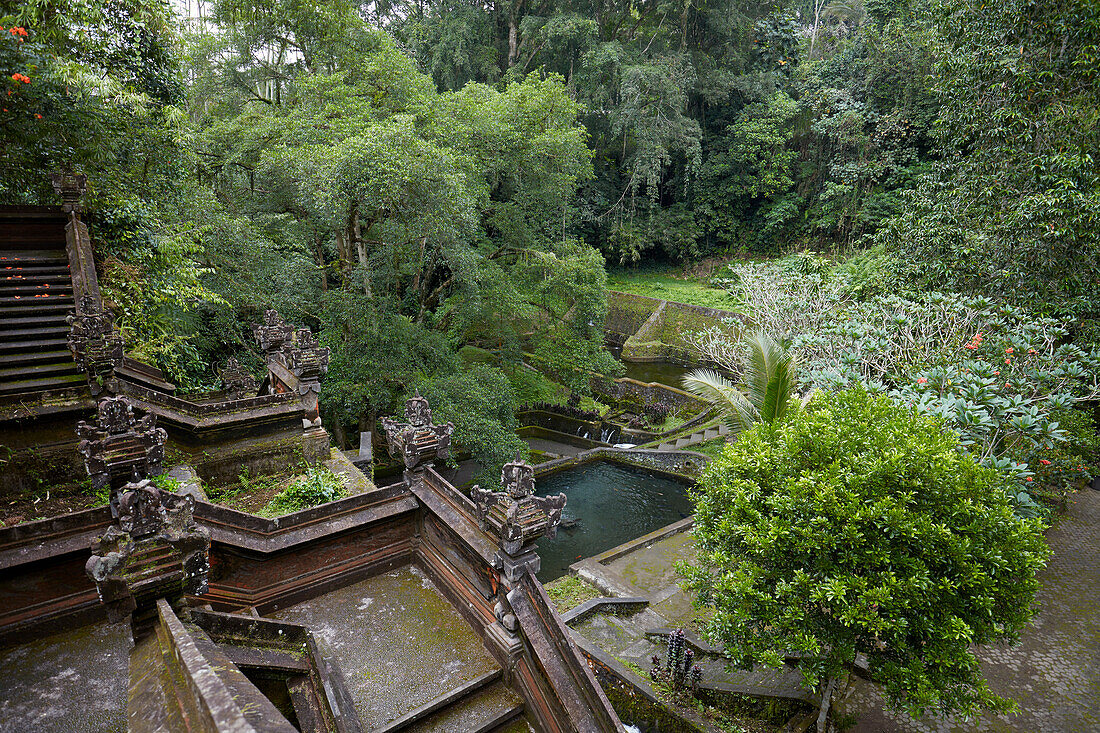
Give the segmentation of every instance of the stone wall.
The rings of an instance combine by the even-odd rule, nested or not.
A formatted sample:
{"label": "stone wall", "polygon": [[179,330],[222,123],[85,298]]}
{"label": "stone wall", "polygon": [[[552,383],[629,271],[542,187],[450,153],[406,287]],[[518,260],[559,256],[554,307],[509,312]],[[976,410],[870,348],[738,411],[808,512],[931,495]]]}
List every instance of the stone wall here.
{"label": "stone wall", "polygon": [[624,346],[621,357],[624,361],[643,362],[665,361],[690,365],[698,362],[698,354],[684,336],[693,332],[701,331],[710,326],[724,324],[736,334],[740,333],[749,322],[743,314],[614,291],[609,294],[609,312],[605,327],[608,340]]}
{"label": "stone wall", "polygon": [[592,461],[605,460],[641,468],[678,479],[695,482],[710,459],[704,454],[688,451],[662,451],[650,449],[621,449],[600,447],[571,456],[544,462],[535,467],[536,479],[558,471]]}
{"label": "stone wall", "polygon": [[595,394],[607,397],[617,402],[634,403],[649,413],[667,415],[689,406],[701,413],[707,406],[704,401],[688,392],[657,383],[644,383],[626,377],[614,380],[592,379],[591,386]]}

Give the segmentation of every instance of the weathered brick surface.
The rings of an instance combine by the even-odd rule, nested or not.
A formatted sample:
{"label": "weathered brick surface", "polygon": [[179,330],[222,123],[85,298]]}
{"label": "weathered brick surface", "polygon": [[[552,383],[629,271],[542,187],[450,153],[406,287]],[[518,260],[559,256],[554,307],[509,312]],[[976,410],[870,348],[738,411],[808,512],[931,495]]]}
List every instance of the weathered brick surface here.
{"label": "weathered brick surface", "polygon": [[1076,495],[1076,505],[1046,534],[1054,555],[1040,575],[1042,585],[1038,595],[1041,606],[1040,613],[1023,633],[1017,646],[983,648],[978,655],[993,690],[1017,701],[1020,709],[1016,716],[988,716],[979,720],[935,719],[914,720],[908,716],[883,709],[882,699],[874,688],[865,684],[856,690],[846,707],[860,718],[853,731],[863,733],[899,731],[929,733],[973,731],[1016,731],[1032,733],[1092,733],[1100,730],[1100,492],[1087,489]]}

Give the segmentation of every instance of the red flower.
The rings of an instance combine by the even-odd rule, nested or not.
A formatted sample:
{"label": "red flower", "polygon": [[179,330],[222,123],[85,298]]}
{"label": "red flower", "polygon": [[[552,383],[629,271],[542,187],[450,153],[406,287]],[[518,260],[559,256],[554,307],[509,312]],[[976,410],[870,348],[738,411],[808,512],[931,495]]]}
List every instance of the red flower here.
{"label": "red flower", "polygon": [[37,119],[43,119],[43,117],[41,114],[37,114],[36,112],[35,117]]}
{"label": "red flower", "polygon": [[1026,481],[1028,482],[1032,482],[1033,480],[1033,478],[1029,476],[1030,477],[1026,477]]}
{"label": "red flower", "polygon": [[1006,348],[1005,351],[1006,354],[1010,354],[1014,353],[1014,349],[1012,348]]}
{"label": "red flower", "polygon": [[917,379],[917,383],[920,384],[924,384],[928,382],[928,379],[924,377],[921,377]]}
{"label": "red flower", "polygon": [[1045,466],[1047,466],[1051,465],[1051,461],[1050,461],[1046,459],[1040,459],[1040,463]]}

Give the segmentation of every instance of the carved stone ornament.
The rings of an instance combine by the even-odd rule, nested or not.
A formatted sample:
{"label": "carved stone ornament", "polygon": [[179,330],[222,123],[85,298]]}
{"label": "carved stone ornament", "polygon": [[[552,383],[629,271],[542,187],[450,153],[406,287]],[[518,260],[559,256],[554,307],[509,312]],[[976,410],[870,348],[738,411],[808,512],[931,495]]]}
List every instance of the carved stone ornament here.
{"label": "carved stone ornament", "polygon": [[432,416],[430,406],[427,399],[419,395],[419,391],[416,390],[413,398],[407,399],[405,413],[406,423],[414,427],[425,427],[431,424]]}
{"label": "carved stone ornament", "polygon": [[254,324],[253,332],[269,364],[275,362],[292,372],[298,379],[297,391],[302,395],[320,392],[320,381],[327,372],[330,359],[330,349],[319,345],[315,336],[306,328],[296,329],[284,321],[275,310],[266,310],[263,324]]}
{"label": "carved stone ornament", "polygon": [[190,496],[169,493],[155,487],[147,479],[131,481],[122,488],[118,522],[92,543],[92,555],[86,563],[86,574],[96,585],[101,602],[106,605],[109,621],[116,622],[131,614],[135,640],[147,633],[155,616],[156,599],[164,598],[178,607],[184,594],[201,595],[207,591],[209,570],[208,553],[210,541],[207,533],[196,525],[193,517],[194,499]]}
{"label": "carved stone ornament", "polygon": [[70,328],[68,344],[74,360],[80,369],[87,374],[90,388],[94,397],[103,391],[107,379],[111,378],[115,369],[122,366],[124,358],[124,340],[114,328],[113,316],[101,307],[100,303],[93,297],[84,295],[81,299],[77,312],[67,317]]}
{"label": "carved stone ornament", "polygon": [[91,424],[81,420],[77,426],[77,434],[80,439],[78,450],[84,458],[86,470],[91,478],[94,492],[109,488],[112,516],[119,517],[119,497],[117,489],[130,477],[146,478],[161,473],[167,435],[165,430],[156,426],[156,417],[151,413],[137,419],[126,397],[102,397],[97,404],[96,421]]}
{"label": "carved stone ornament", "polygon": [[256,377],[244,368],[234,356],[228,360],[226,365],[220,372],[221,380],[231,400],[244,399],[257,396],[260,384]]}
{"label": "carved stone ornament", "polygon": [[547,497],[534,496],[533,468],[521,460],[518,453],[513,462],[506,464],[502,472],[502,491],[485,490],[476,485],[471,489],[471,498],[475,505],[478,520],[482,529],[497,537],[504,552],[511,557],[529,550],[532,543],[540,537],[554,537],[566,502],[565,493]]}
{"label": "carved stone ornament", "polygon": [[392,458],[402,458],[407,469],[413,469],[438,459],[446,460],[450,454],[450,448],[454,425],[449,422],[443,425],[431,424],[431,410],[427,400],[417,393],[406,402],[405,414],[407,422],[401,423],[389,417],[383,417],[381,422],[387,437],[387,447]]}
{"label": "carved stone ornament", "polygon": [[81,200],[86,190],[87,179],[85,175],[67,171],[59,173],[50,174],[51,181],[55,192],[62,197],[62,209],[63,213],[80,212],[82,208]]}
{"label": "carved stone ornament", "polygon": [[501,483],[505,491],[514,499],[518,500],[533,494],[535,486],[533,467],[522,460],[521,454],[517,453],[513,461],[505,464],[502,469]]}

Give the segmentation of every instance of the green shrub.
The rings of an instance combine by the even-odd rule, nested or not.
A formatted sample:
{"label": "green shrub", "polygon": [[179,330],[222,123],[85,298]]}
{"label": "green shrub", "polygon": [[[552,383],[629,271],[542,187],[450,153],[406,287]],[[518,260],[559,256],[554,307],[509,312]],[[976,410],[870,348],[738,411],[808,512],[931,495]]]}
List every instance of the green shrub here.
{"label": "green shrub", "polygon": [[263,516],[279,516],[336,500],[347,494],[340,478],[329,469],[309,467],[305,475],[297,479],[286,489],[276,495],[266,507],[259,513]]}
{"label": "green shrub", "polygon": [[698,546],[698,566],[684,568],[700,604],[710,611],[703,631],[711,641],[724,643],[733,663],[749,667],[758,662],[780,667],[786,652],[801,653],[800,668],[808,684],[832,698],[833,681],[846,677],[857,654],[867,655],[871,680],[880,684],[888,700],[914,714],[1008,710],[1014,705],[990,691],[972,651],[974,645],[1014,639],[1034,614],[1035,574],[1050,555],[1042,536],[1043,522],[1016,516],[1004,475],[979,463],[938,420],[859,388],[829,395],[820,392],[805,407],[778,425],[758,424],[710,464],[697,485],[694,535]]}

